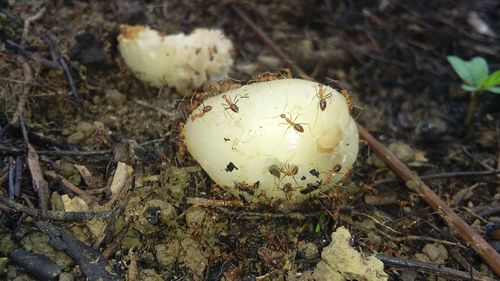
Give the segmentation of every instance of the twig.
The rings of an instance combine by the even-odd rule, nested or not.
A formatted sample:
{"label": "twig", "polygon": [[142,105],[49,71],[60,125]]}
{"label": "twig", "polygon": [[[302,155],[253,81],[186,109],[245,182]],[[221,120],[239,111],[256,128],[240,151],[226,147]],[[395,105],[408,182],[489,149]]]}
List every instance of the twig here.
{"label": "twig", "polygon": [[[485,169],[491,171],[495,169],[485,163],[481,161],[474,155],[468,150],[466,146],[463,146],[462,149],[465,155],[475,162],[477,163]],[[500,170],[500,167],[498,167],[498,170]]]}
{"label": "twig", "polygon": [[317,217],[323,213],[325,213],[320,211],[308,213],[297,212],[285,213],[258,212],[244,211],[237,211],[222,207],[214,207],[218,210],[222,212],[232,216],[236,216],[239,218],[250,218],[254,217],[261,218],[266,218],[281,219],[285,218],[298,220],[302,220],[308,217]]}
{"label": "twig", "polygon": [[38,221],[34,223],[38,229],[50,237],[52,246],[59,250],[63,250],[66,254],[72,258],[79,267],[82,273],[86,276],[86,280],[107,280],[111,281],[120,280],[117,275],[112,272],[110,273],[106,268],[106,262],[100,253],[95,249],[89,246],[77,239],[70,233],[48,222]]}
{"label": "twig", "polygon": [[277,46],[269,36],[264,32],[249,18],[247,14],[243,12],[240,8],[235,5],[237,4],[229,4],[229,7],[256,33],[264,43],[266,43],[271,50],[283,59],[283,60],[293,71],[297,73],[305,79],[313,79],[308,75],[299,67],[297,65],[292,59]]}
{"label": "twig", "polygon": [[54,211],[43,211],[38,209],[27,207],[14,201],[4,197],[0,197],[0,208],[5,211],[14,211],[23,213],[31,216],[37,218],[44,220],[71,221],[85,221],[95,219],[110,219],[113,215],[113,211],[82,212],[76,212]]}
{"label": "twig", "polygon": [[220,200],[210,199],[195,197],[187,197],[186,199],[186,203],[198,206],[213,207],[245,207],[245,206],[242,201],[238,200]]}
{"label": "twig", "polygon": [[[500,169],[496,169],[498,170],[476,171],[470,171],[450,172],[440,173],[420,176],[420,179],[426,180],[429,179],[446,178],[455,177],[463,177],[482,176],[486,176],[500,174]],[[388,179],[383,179],[375,181],[370,185],[375,186],[376,186],[387,183],[400,181],[399,179],[393,178],[386,178]]]}
{"label": "twig", "polygon": [[123,240],[129,229],[128,225],[127,227],[125,227],[117,234],[115,236],[111,243],[110,243],[102,253],[103,259],[108,260],[111,256],[115,254],[117,249],[122,245]]}
{"label": "twig", "polygon": [[469,280],[480,281],[494,281],[494,279],[484,276],[478,276],[471,273],[454,269],[440,264],[425,262],[414,260],[404,259],[398,258],[377,254],[376,257],[380,260],[387,266],[393,266],[403,268],[409,268],[417,270],[426,272],[434,275],[443,276],[449,278],[457,278]]}
{"label": "twig", "polygon": [[14,192],[14,197],[18,197],[20,195],[21,191],[21,185],[22,173],[24,165],[24,161],[22,156],[18,155],[16,158],[15,167],[15,177],[13,190]]}
{"label": "twig", "polygon": [[170,112],[168,111],[143,101],[134,98],[132,101],[137,104],[156,111],[165,116],[173,119],[177,117],[177,114],[174,112]]}
{"label": "twig", "polygon": [[358,124],[358,130],[362,138],[366,140],[370,146],[381,160],[396,174],[404,180],[407,187],[417,192],[445,221],[457,234],[469,244],[497,274],[500,274],[500,254],[493,249],[490,244],[486,242],[482,236],[469,225],[459,216],[439,197],[417,176],[412,173],[407,166],[383,145],[379,142],[362,126]]}
{"label": "twig", "polygon": [[[496,134],[497,146],[497,169],[500,169],[500,135],[499,122],[497,121],[495,130]],[[500,174],[496,176],[499,178],[500,178]]]}
{"label": "twig", "polygon": [[33,146],[29,142],[25,124],[22,116],[19,117],[20,125],[25,143],[28,150],[26,157],[26,161],[28,165],[31,175],[33,187],[38,195],[40,209],[45,210],[48,208],[48,204],[49,192],[48,183],[43,177],[41,166],[39,160],[39,156]]}
{"label": "twig", "polygon": [[105,150],[93,150],[89,151],[73,150],[40,150],[37,152],[41,155],[54,156],[90,156],[105,155],[110,154],[113,152],[110,148]]}
{"label": "twig", "polygon": [[[51,32],[47,31],[47,35],[43,35],[30,26],[32,22],[42,17],[46,10],[45,6],[40,9],[38,13],[33,16],[26,19],[23,25],[23,36],[19,45],[8,39],[6,45],[17,50],[22,55],[52,68],[62,68],[65,75],[70,89],[69,96],[79,103],[81,100],[72,75],[71,69],[68,65],[67,60],[63,57],[55,40],[55,36]],[[27,51],[25,49],[26,36],[31,29],[48,47],[51,55],[52,61],[42,58],[37,55]],[[17,25],[21,25],[20,24],[16,17],[3,8],[0,8],[0,12],[6,15],[13,22]]]}
{"label": "twig", "polygon": [[45,171],[44,174],[45,175],[51,178],[60,182],[61,184],[72,192],[78,195],[83,199],[88,202],[97,202],[98,200],[96,197],[89,194],[84,190],[81,189],[63,177],[63,176],[59,175],[53,171]]}
{"label": "twig", "polygon": [[[50,60],[40,57],[39,55],[32,52],[27,51],[22,45],[15,42],[9,39],[6,39],[5,44],[5,46],[9,49],[13,49],[18,53],[23,56],[27,58],[37,62],[45,66],[50,68],[61,69],[62,67],[58,64]],[[24,82],[24,84],[29,84],[27,83],[35,84],[35,82]]]}
{"label": "twig", "polygon": [[470,272],[475,276],[480,276],[480,274],[477,270],[472,267],[465,257],[461,254],[459,250],[455,248],[452,248],[450,251],[451,256],[465,269]]}
{"label": "twig", "polygon": [[[19,118],[22,117],[27,102],[27,98],[31,88],[32,87],[26,86],[34,81],[32,71],[29,65],[26,60],[22,56],[18,55],[17,58],[19,62],[21,62],[22,66],[24,79],[27,83],[23,89],[23,91],[19,98],[16,110],[10,123],[10,124],[14,125],[19,123]],[[35,15],[28,18],[24,21],[22,36],[21,41],[21,46],[24,50],[24,44],[26,41],[29,29],[31,23],[40,18],[44,15],[45,11],[45,7],[42,7]]]}
{"label": "twig", "polygon": [[22,33],[21,46],[25,46],[26,41],[30,27],[31,23],[41,18],[45,15],[46,10],[47,10],[45,6],[43,6],[36,14],[28,18],[24,21],[23,31]]}
{"label": "twig", "polygon": [[[87,151],[79,150],[37,150],[38,155],[57,156],[90,156],[107,155],[113,153],[113,149],[106,149],[102,150],[91,150]],[[27,152],[24,148],[11,147],[5,146],[0,144],[0,152],[4,152],[15,155],[26,154]],[[163,137],[162,139],[155,139],[139,143],[139,146],[145,146],[150,145],[164,141]]]}
{"label": "twig", "polygon": [[9,177],[8,184],[8,193],[9,199],[14,199],[14,187],[15,169],[14,157],[9,157],[8,166],[9,166],[8,179]]}
{"label": "twig", "polygon": [[[104,150],[92,150],[88,151],[76,150],[39,150],[37,151],[39,155],[58,156],[89,156],[106,155],[114,152],[110,149]],[[26,149],[15,147],[11,147],[0,145],[0,152],[3,152],[15,155],[19,155],[27,153]]]}
{"label": "twig", "polygon": [[73,98],[76,102],[80,103],[81,102],[81,98],[78,91],[75,83],[73,78],[71,70],[67,63],[65,58],[63,56],[59,55],[59,64],[61,65],[69,85],[70,91],[69,96]]}
{"label": "twig", "polygon": [[[379,142],[362,126],[358,124],[358,130],[362,138],[366,140],[370,146],[381,159],[400,177],[404,180],[409,188],[418,192],[431,207],[438,212],[448,225],[480,255],[486,263],[488,263],[497,274],[500,274],[500,255],[473,229],[460,217],[424,183],[408,169],[406,165],[398,159],[383,145]],[[291,61],[278,46],[254,23],[250,19],[246,14],[235,6],[235,4],[230,4],[232,9],[237,13],[274,52],[277,55],[286,61]],[[297,72],[305,75],[305,72],[293,63],[289,66],[295,68]]]}

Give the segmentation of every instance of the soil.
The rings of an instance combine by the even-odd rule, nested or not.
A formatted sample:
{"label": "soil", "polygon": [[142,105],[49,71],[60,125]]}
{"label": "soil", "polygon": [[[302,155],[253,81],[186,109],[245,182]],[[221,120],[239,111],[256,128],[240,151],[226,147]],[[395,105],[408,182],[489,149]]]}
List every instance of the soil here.
{"label": "soil", "polygon": [[[39,155],[39,162],[49,193],[48,209],[59,212],[60,218],[50,220],[59,230],[84,243],[81,249],[105,258],[106,279],[151,280],[291,280],[318,263],[321,250],[330,244],[331,233],[341,226],[350,229],[352,246],[359,251],[437,263],[468,272],[471,266],[482,275],[494,277],[494,273],[473,250],[455,235],[441,218],[415,193],[405,187],[362,141],[358,160],[353,170],[348,192],[338,192],[314,201],[307,207],[286,214],[276,213],[270,208],[257,209],[239,208],[220,203],[235,200],[214,184],[184,149],[180,135],[181,124],[187,117],[190,101],[167,88],[157,89],[144,84],[127,69],[117,50],[119,24],[144,24],[166,33],[188,32],[198,27],[221,28],[235,44],[234,63],[230,76],[233,81],[247,81],[261,73],[279,71],[287,65],[266,46],[225,1],[71,1],[30,1],[0,3],[0,8],[13,16],[0,13],[0,95],[3,110],[0,119],[0,197],[7,198],[10,194],[9,174],[19,162],[20,193],[11,200],[31,209],[40,208],[40,198],[33,188],[43,183],[27,161],[26,137]],[[498,250],[500,178],[497,174],[460,176],[452,173],[490,171],[500,168],[500,95],[489,93],[481,94],[471,127],[463,126],[470,94],[461,91],[461,82],[445,59],[448,54],[466,58],[484,56],[492,71],[500,68],[500,5],[495,1],[308,1],[241,1],[238,5],[312,78],[336,88],[351,91],[356,109],[356,119],[419,175],[449,174],[425,181],[431,188]],[[35,280],[35,274],[12,259],[10,253],[17,248],[45,255],[58,264],[62,271],[59,280],[85,280],[86,268],[74,257],[48,242],[55,234],[35,223],[38,217],[4,202],[0,201],[0,278],[7,280]],[[436,276],[415,270],[385,266],[390,280],[437,280]],[[112,210],[114,216],[104,219],[66,219],[64,212],[70,210],[95,214]],[[78,96],[72,88],[65,72],[59,67],[49,67],[54,49],[68,63]],[[8,42],[22,42],[22,22],[44,8],[46,12],[34,21],[23,46],[17,48]],[[28,93],[22,116],[27,133],[25,138],[19,122],[9,125],[22,101],[23,93]],[[477,27],[478,18],[495,34],[486,34]],[[25,65],[31,69],[34,80],[26,82]]]}

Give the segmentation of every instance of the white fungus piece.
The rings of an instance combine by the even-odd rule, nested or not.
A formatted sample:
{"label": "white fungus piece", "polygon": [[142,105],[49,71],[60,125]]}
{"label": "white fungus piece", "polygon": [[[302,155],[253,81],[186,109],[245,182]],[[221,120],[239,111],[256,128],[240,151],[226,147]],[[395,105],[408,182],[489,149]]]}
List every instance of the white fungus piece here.
{"label": "white fungus piece", "polygon": [[289,209],[321,192],[326,192],[335,188],[337,183],[349,172],[357,156],[359,141],[357,127],[350,113],[348,102],[342,94],[331,88],[315,82],[297,79],[285,79],[252,84],[211,97],[191,113],[184,127],[185,144],[193,157],[217,184],[239,198],[243,197],[250,202],[267,204]]}
{"label": "white fungus piece", "polygon": [[220,80],[226,77],[233,63],[232,54],[233,44],[220,30],[210,29],[196,29],[189,35],[182,34],[164,35],[146,26],[138,26],[120,25],[121,32],[118,37],[118,49],[125,62],[136,77],[156,87],[169,86],[174,88],[180,93],[185,95],[192,89],[199,88],[206,80]]}

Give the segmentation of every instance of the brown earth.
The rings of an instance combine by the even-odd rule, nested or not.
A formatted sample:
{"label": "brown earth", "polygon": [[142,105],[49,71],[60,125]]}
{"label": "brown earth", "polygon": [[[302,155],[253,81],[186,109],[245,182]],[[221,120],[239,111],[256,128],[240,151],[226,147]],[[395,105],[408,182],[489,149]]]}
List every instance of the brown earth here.
{"label": "brown earth", "polygon": [[[10,256],[16,247],[48,256],[62,268],[64,277],[84,281],[85,271],[74,259],[48,245],[50,234],[43,234],[34,214],[14,206],[13,201],[33,210],[43,205],[33,187],[46,180],[50,211],[50,221],[104,256],[107,272],[129,280],[294,280],[294,274],[313,268],[318,262],[321,249],[328,245],[331,233],[341,225],[352,231],[354,248],[364,252],[439,263],[466,272],[472,267],[482,275],[494,277],[494,273],[471,248],[455,235],[441,218],[412,191],[408,190],[366,145],[362,145],[348,191],[317,200],[307,207],[288,214],[275,213],[271,210],[216,206],[222,200],[233,200],[213,183],[184,150],[179,135],[180,122],[186,119],[189,102],[168,88],[158,89],[147,86],[128,71],[117,51],[119,24],[144,24],[166,33],[188,32],[197,27],[221,28],[233,40],[235,64],[230,74],[233,81],[247,81],[259,73],[278,71],[287,65],[271,51],[230,7],[230,1],[68,1],[47,4],[45,13],[34,21],[26,37],[22,36],[22,22],[44,8],[43,1],[23,1],[12,4],[1,4],[0,24],[0,95],[3,110],[0,119],[0,196],[5,199],[0,202],[0,278],[8,280],[33,280]],[[491,173],[461,176],[455,172],[483,172],[500,169],[500,95],[486,93],[480,96],[471,128],[467,130],[463,123],[470,97],[460,89],[461,82],[447,62],[445,56],[484,57],[492,70],[500,69],[500,4],[492,1],[242,1],[238,5],[307,73],[316,80],[351,92],[358,112],[357,119],[419,175],[445,174],[425,182],[498,250],[500,176]],[[391,280],[437,280],[435,276],[416,269],[385,266]],[[112,210],[114,219],[84,221],[82,217],[68,218],[63,203],[93,214]],[[15,121],[20,111],[26,128],[27,139],[40,156],[41,174],[36,174],[26,160],[31,160],[20,123]],[[10,193],[9,172],[19,162],[21,194],[13,200],[6,199]],[[67,63],[78,97],[72,89],[67,74],[52,59],[63,57]],[[125,187],[119,196],[112,196],[109,189],[120,176]],[[480,18],[495,34],[481,34],[473,21]],[[31,70],[33,79],[26,80],[26,66]],[[26,41],[24,46],[14,47],[23,37]],[[118,161],[128,164],[118,168]]]}

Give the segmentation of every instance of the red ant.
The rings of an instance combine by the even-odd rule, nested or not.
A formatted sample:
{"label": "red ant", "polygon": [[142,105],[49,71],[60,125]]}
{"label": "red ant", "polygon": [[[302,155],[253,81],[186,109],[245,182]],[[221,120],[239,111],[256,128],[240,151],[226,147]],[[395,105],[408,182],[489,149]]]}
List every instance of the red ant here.
{"label": "red ant", "polygon": [[196,120],[198,118],[202,117],[212,109],[212,106],[206,106],[204,104],[202,108],[201,108],[199,113],[194,114],[191,118],[192,121]]}
{"label": "red ant", "polygon": [[319,100],[319,106],[322,112],[323,111],[325,110],[327,106],[327,102],[326,100],[332,97],[332,94],[330,93],[326,95],[325,94],[326,88],[324,85],[320,84],[318,87],[318,90],[316,94]]}
{"label": "red ant", "polygon": [[324,183],[325,185],[330,183],[332,179],[332,176],[336,173],[340,172],[340,171],[342,168],[343,167],[339,164],[337,164],[331,169],[327,172],[326,173],[326,178]]}
{"label": "red ant", "polygon": [[284,185],[282,189],[285,194],[287,199],[290,201],[292,196],[293,192],[292,184],[290,183],[288,183]]}
{"label": "red ant", "polygon": [[280,117],[284,119],[285,119],[286,123],[282,123],[284,124],[288,124],[290,126],[286,129],[288,130],[288,128],[292,127],[298,132],[303,133],[304,131],[304,129],[302,125],[300,124],[306,124],[304,123],[295,123],[295,120],[299,117],[297,116],[293,121],[291,118],[291,113],[289,118],[284,114],[283,113],[278,116]]}
{"label": "red ant", "polygon": [[222,97],[224,100],[226,104],[222,103],[222,106],[223,104],[225,110],[229,109],[234,112],[237,113],[239,112],[239,107],[237,106],[237,102],[240,100],[236,97],[235,96],[234,100],[232,100],[225,95],[222,95]]}
{"label": "red ant", "polygon": [[288,160],[280,169],[279,167],[279,172],[283,174],[283,177],[280,178],[282,179],[286,176],[292,177],[296,184],[297,182],[294,176],[297,174],[299,169],[298,166],[294,165],[288,164]]}

